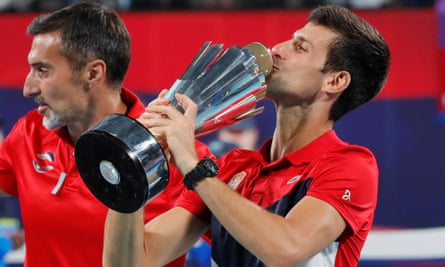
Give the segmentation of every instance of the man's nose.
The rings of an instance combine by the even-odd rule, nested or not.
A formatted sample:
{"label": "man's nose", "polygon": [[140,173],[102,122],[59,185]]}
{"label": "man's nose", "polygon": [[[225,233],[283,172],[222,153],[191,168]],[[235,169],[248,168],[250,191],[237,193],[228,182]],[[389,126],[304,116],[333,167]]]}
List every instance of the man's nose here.
{"label": "man's nose", "polygon": [[38,83],[32,75],[31,71],[26,77],[23,88],[23,95],[26,97],[32,97],[37,95],[40,93],[40,89],[38,85]]}

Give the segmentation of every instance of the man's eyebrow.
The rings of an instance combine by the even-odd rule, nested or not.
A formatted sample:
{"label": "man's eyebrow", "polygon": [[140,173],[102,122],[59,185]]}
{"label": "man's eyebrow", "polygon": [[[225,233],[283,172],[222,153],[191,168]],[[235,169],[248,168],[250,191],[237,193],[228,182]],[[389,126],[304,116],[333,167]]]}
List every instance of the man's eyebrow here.
{"label": "man's eyebrow", "polygon": [[30,66],[34,68],[38,68],[43,67],[49,68],[50,66],[51,65],[43,62],[33,62],[35,63],[31,63]]}
{"label": "man's eyebrow", "polygon": [[311,42],[303,36],[298,34],[298,32],[295,32],[293,35],[293,39],[296,40],[300,41],[301,42],[305,42],[312,46],[313,46],[312,42]]}

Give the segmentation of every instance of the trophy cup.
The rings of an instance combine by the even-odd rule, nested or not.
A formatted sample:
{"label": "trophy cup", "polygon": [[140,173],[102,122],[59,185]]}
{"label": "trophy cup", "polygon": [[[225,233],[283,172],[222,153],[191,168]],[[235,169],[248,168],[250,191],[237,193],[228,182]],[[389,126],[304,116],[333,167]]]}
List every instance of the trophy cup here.
{"label": "trophy cup", "polygon": [[[150,131],[138,122],[124,115],[113,114],[106,117],[97,124],[81,135],[75,146],[75,159],[80,174],[86,185],[96,198],[108,207],[119,212],[128,213],[133,212],[142,207],[164,190],[168,183],[169,177],[168,163],[162,147]],[[243,47],[235,46],[223,50],[223,44],[213,44],[208,40],[201,48],[180,78],[175,81],[166,96],[172,106],[182,112],[183,110],[174,97],[175,93],[180,93],[188,96],[198,105],[198,111],[195,123],[195,136],[201,136],[255,115],[261,113],[264,107],[257,107],[257,102],[264,98],[266,89],[265,78],[272,69],[272,59],[269,51],[262,43],[254,42]]]}

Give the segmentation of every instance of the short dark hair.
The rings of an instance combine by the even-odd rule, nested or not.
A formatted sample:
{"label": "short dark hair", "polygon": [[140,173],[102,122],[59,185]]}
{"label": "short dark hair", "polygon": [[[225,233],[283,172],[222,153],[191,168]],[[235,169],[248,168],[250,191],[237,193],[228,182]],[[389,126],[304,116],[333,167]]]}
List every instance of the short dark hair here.
{"label": "short dark hair", "polygon": [[72,5],[48,14],[37,16],[28,27],[27,32],[33,36],[57,31],[60,32],[62,41],[61,50],[61,55],[65,56],[71,64],[72,68],[74,72],[78,71],[90,61],[97,59],[101,59],[107,64],[107,81],[113,86],[121,86],[129,65],[131,55],[130,46],[130,37],[128,31],[123,22],[115,11],[105,6],[91,2]]}
{"label": "short dark hair", "polygon": [[348,112],[369,101],[379,93],[386,81],[390,62],[390,53],[388,45],[380,33],[373,26],[344,7],[332,5],[318,7],[309,14],[308,21],[318,25],[324,26],[339,34],[339,36],[330,46],[325,64],[323,68],[323,72],[346,70],[351,74],[351,83],[340,96],[333,105],[330,112],[330,119],[336,121]]}

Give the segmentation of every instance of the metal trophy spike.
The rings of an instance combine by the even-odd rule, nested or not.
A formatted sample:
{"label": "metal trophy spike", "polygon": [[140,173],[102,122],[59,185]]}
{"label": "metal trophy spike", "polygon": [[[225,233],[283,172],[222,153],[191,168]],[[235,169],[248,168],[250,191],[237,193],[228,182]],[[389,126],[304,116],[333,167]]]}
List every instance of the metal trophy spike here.
{"label": "metal trophy spike", "polygon": [[[162,147],[149,130],[135,120],[124,115],[114,114],[106,117],[90,129],[81,135],[75,146],[75,157],[77,166],[82,179],[95,197],[108,207],[119,212],[130,213],[135,211],[142,207],[164,190],[168,183],[169,175],[168,163]],[[254,42],[243,47],[235,46],[223,50],[223,44],[213,44],[208,40],[201,48],[183,74],[172,86],[166,96],[171,105],[182,111],[175,98],[175,93],[187,94],[198,106],[198,113],[195,123],[195,135],[201,136],[255,115],[262,112],[263,107],[257,107],[257,103],[264,98],[266,89],[265,77],[270,73],[273,64],[269,49],[260,43]]]}

